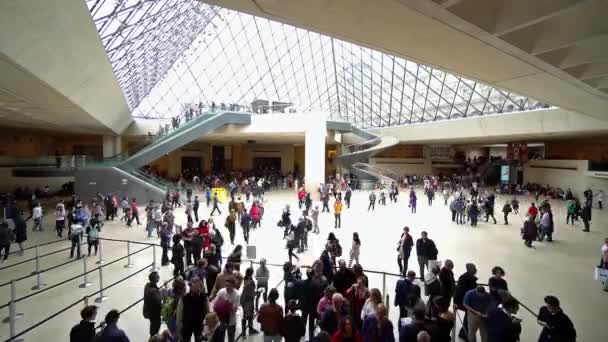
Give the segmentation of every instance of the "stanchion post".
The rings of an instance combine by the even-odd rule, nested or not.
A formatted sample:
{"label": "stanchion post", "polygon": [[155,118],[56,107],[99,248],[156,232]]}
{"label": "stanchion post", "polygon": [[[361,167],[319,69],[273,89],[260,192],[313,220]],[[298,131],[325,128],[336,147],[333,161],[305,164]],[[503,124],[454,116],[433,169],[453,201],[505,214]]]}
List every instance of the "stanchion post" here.
{"label": "stanchion post", "polygon": [[40,266],[40,258],[38,246],[37,245],[35,249],[36,253],[35,265],[36,271],[35,269],[36,277],[36,285],[31,289],[34,290],[38,290],[47,285],[46,284],[42,283]]}
{"label": "stanchion post", "polygon": [[92,283],[88,281],[87,259],[88,258],[83,257],[82,259],[83,261],[83,283],[78,286],[81,288],[86,288],[90,286],[91,284]]}
{"label": "stanchion post", "polygon": [[25,315],[22,313],[18,313],[16,310],[16,288],[15,283],[17,282],[13,279],[10,283],[10,289],[11,293],[10,294],[9,311],[9,315],[5,318],[3,319],[3,323],[9,323],[11,319],[11,309],[10,305],[13,305],[10,303],[14,303],[14,308],[15,310],[14,315],[14,319],[16,320],[20,319]]}
{"label": "stanchion post", "polygon": [[385,295],[386,295],[386,273],[383,273],[382,280],[382,294]]}
{"label": "stanchion post", "polygon": [[131,242],[129,241],[127,241],[127,264],[124,265],[124,268],[131,268],[134,266],[131,262]]}
{"label": "stanchion post", "polygon": [[159,270],[158,269],[156,266],[156,245],[152,245],[153,257],[153,261],[152,266],[149,271],[151,272],[155,272]]}
{"label": "stanchion post", "polygon": [[104,263],[103,256],[103,246],[102,241],[98,239],[97,244],[98,242],[99,247],[98,256],[98,260],[96,263],[96,264],[101,265]]}
{"label": "stanchion post", "polygon": [[457,332],[456,326],[458,322],[458,313],[456,309],[456,304],[453,304],[453,311],[455,316],[454,323],[452,329],[452,335],[451,333],[452,338],[451,340],[452,342],[456,342],[457,338],[457,335],[456,330]]}
{"label": "stanchion post", "polygon": [[106,300],[108,296],[104,296],[103,289],[104,291],[103,280],[103,267],[98,267],[99,275],[99,284],[100,288],[99,297],[95,299],[96,304],[97,303],[100,303]]}
{"label": "stanchion post", "polygon": [[9,325],[10,335],[11,341],[18,342],[24,341],[20,338],[15,338],[16,332],[15,333],[16,325],[16,304],[14,300],[10,300],[12,301],[9,304]]}

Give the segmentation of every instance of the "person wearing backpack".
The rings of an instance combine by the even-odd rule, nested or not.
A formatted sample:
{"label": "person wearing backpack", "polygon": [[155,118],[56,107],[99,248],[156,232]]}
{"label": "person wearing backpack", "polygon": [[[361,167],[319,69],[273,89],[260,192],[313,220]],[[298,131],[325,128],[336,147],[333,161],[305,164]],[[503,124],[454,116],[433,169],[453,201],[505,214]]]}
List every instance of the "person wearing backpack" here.
{"label": "person wearing backpack", "polygon": [[155,336],[159,332],[161,325],[162,297],[158,284],[160,277],[158,272],[151,272],[148,277],[149,281],[144,287],[143,310],[143,317],[150,321],[149,330],[150,336]]}
{"label": "person wearing backpack", "polygon": [[287,313],[282,321],[281,328],[281,335],[285,338],[285,342],[299,342],[305,334],[305,323],[302,318],[297,312],[297,304],[296,300],[288,300],[287,307]]}
{"label": "person wearing backpack", "polygon": [[257,320],[260,324],[261,330],[264,333],[264,342],[281,342],[283,319],[283,308],[279,305],[276,302],[279,296],[277,289],[274,288],[270,290],[268,297],[269,302],[262,305],[258,313]]}
{"label": "person wearing backpack", "polygon": [[91,256],[91,251],[94,246],[95,255],[97,255],[99,242],[99,234],[101,230],[103,223],[99,219],[99,215],[95,214],[94,218],[90,222],[86,229],[88,249],[88,256]]}
{"label": "person wearing backpack", "polygon": [[81,258],[81,251],[80,247],[81,237],[84,232],[84,228],[80,220],[76,220],[71,223],[70,229],[70,237],[71,243],[70,254],[70,258],[74,258],[74,252],[76,249],[76,256],[78,259]]}

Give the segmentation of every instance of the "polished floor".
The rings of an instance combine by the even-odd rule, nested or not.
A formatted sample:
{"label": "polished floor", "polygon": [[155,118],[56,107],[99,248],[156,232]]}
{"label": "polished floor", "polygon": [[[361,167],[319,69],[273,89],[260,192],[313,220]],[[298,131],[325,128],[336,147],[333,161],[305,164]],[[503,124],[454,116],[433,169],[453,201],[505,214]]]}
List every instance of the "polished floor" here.
{"label": "polished floor", "polygon": [[[537,311],[545,295],[552,294],[561,298],[563,308],[574,322],[579,334],[579,341],[603,341],[608,334],[608,327],[598,323],[608,307],[608,295],[593,278],[594,266],[598,263],[601,244],[608,233],[608,211],[594,210],[591,233],[582,233],[582,222],[574,226],[566,225],[564,205],[561,201],[552,201],[556,226],[553,243],[536,243],[533,249],[525,248],[519,234],[522,220],[518,215],[511,215],[509,225],[504,225],[499,211],[507,198],[499,196],[496,206],[498,224],[481,222],[478,227],[458,226],[451,222],[449,210],[440,199],[430,207],[418,190],[419,203],[417,214],[410,214],[403,192],[397,204],[377,205],[375,211],[367,212],[367,192],[355,192],[352,207],[343,212],[341,229],[333,229],[333,213],[320,215],[321,234],[310,236],[309,249],[300,256],[300,264],[308,265],[321,254],[328,232],[334,232],[340,240],[347,258],[354,231],[358,232],[362,241],[360,262],[366,269],[394,273],[398,271],[396,260],[396,244],[403,226],[409,226],[415,238],[425,229],[438,246],[440,260],[450,259],[454,261],[456,276],[462,273],[466,262],[474,262],[479,270],[480,282],[487,282],[492,266],[501,265],[506,271],[506,278],[513,295],[533,311]],[[99,287],[99,271],[92,272],[87,279],[93,284],[87,288],[79,288],[82,281],[83,261],[74,261],[42,274],[41,281],[47,284],[45,292],[17,302],[17,311],[25,315],[17,321],[16,329],[18,333],[45,319],[51,319],[21,336],[27,341],[42,341],[51,337],[65,341],[71,326],[77,322],[84,298],[96,292]],[[126,259],[103,267],[103,285],[107,286],[126,277],[131,277],[103,292],[108,297],[100,306],[99,322],[110,308],[124,309],[141,298],[153,254],[152,249],[148,248],[131,257],[133,268],[124,268]],[[287,258],[282,230],[275,225],[286,202],[297,208],[295,192],[275,191],[267,194],[265,217],[261,228],[252,232],[250,243],[256,247],[258,259],[264,257],[271,263],[282,264]],[[141,303],[124,313],[118,325],[126,330],[132,341],[146,341],[148,323],[141,317]],[[22,256],[12,255],[6,263],[0,264],[0,283],[27,276],[35,269],[35,263],[31,261],[10,268],[6,267],[34,256],[34,250],[29,250]],[[144,224],[129,229],[116,221],[105,223],[102,237],[157,243],[157,238],[148,239],[143,230]],[[522,341],[536,341],[540,329],[533,316],[522,307],[519,314],[523,321]],[[127,254],[127,243],[105,241],[103,245],[103,258],[107,264]],[[52,231],[54,220],[51,214],[46,220],[44,232],[29,232],[27,246],[56,239]],[[368,273],[371,287],[383,288],[392,297],[397,277]],[[16,299],[36,292],[30,289],[36,285],[36,275],[16,282]],[[40,269],[46,269],[69,261],[67,250],[41,259]],[[68,247],[68,242],[64,241],[39,248],[40,255]],[[272,267],[270,284],[279,284],[283,275],[279,267]],[[10,286],[0,287],[0,307],[10,300]],[[223,227],[225,211],[215,220],[228,242],[228,233]],[[9,337],[9,324],[0,324],[0,341]],[[97,269],[97,258],[85,258],[89,270]],[[170,267],[162,267],[161,279],[170,279]],[[530,199],[520,197],[522,212],[528,207]],[[178,223],[186,222],[183,211],[178,208]],[[131,253],[147,246],[131,244]],[[232,248],[227,242],[222,253],[226,256]],[[417,270],[416,259],[412,258],[409,269]],[[243,243],[242,233],[237,229],[237,243]],[[202,217],[206,217],[210,209],[201,207]],[[8,316],[8,307],[0,310],[2,317]],[[70,278],[74,279],[56,287],[50,288]],[[397,311],[391,308],[390,317],[395,317]],[[160,261],[160,250],[156,249],[156,258]],[[92,304],[97,295],[88,298]],[[73,304],[72,309],[61,310]]]}

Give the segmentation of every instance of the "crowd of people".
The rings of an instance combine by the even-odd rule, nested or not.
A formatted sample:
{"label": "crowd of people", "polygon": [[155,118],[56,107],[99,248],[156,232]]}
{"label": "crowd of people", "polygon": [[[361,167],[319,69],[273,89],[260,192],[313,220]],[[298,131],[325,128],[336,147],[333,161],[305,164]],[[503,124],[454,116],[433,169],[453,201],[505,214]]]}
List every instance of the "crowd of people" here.
{"label": "crowd of people", "polygon": [[[458,310],[465,314],[458,336],[465,341],[509,342],[519,340],[521,321],[517,314],[521,304],[509,292],[504,268],[495,266],[487,285],[478,283],[476,266],[472,263],[465,264],[466,272],[458,277],[453,274],[454,263],[448,259],[438,263],[439,248],[424,230],[417,239],[410,235],[410,227],[404,227],[397,244],[397,263],[401,277],[396,286],[392,303],[388,303],[376,284],[370,284],[365,269],[360,262],[361,238],[354,230],[348,256],[333,231],[328,234],[325,247],[310,266],[298,266],[292,261],[308,249],[308,233],[320,234],[319,214],[333,213],[333,229],[341,229],[341,216],[351,205],[353,190],[349,181],[336,181],[321,185],[317,194],[311,194],[294,178],[293,185],[297,188],[298,218],[293,220],[290,205],[284,207],[278,226],[283,227],[287,253],[286,262],[282,265],[283,307],[279,303],[280,291],[269,283],[270,271],[264,259],[256,267],[244,265],[242,245],[235,245],[236,226],[240,225],[244,241],[248,243],[250,231],[260,228],[264,215],[264,178],[252,176],[237,178],[212,177],[204,178],[194,175],[176,191],[168,192],[164,201],[147,203],[140,218],[140,206],[136,199],[107,194],[85,204],[74,195],[69,201],[59,201],[55,207],[55,226],[58,237],[63,237],[64,229],[72,243],[71,257],[81,257],[80,244],[86,238],[89,255],[97,252],[97,240],[105,221],[117,219],[129,226],[143,224],[149,236],[159,238],[162,249],[162,266],[172,265],[174,278],[169,289],[161,287],[159,273],[152,272],[144,289],[143,315],[149,322],[149,336],[153,341],[223,341],[234,342],[238,335],[256,335],[260,333],[253,325],[256,320],[265,341],[300,341],[303,337],[320,342],[380,342],[451,341]],[[492,192],[480,189],[474,181],[468,188],[440,181],[436,178],[423,178],[424,196],[431,207],[437,194],[441,194],[454,222],[476,226],[479,217],[497,223],[494,213],[496,197]],[[94,326],[98,307],[88,305],[81,311],[82,321],[70,332],[70,341],[128,341],[127,334],[118,327],[119,312],[113,309],[105,316],[105,326],[100,330]],[[576,341],[576,330],[555,296],[547,295],[537,317],[542,329],[539,341]],[[541,201],[537,207],[534,203],[527,210],[522,236],[528,247],[537,239],[553,240],[553,215],[549,201]],[[375,210],[377,201],[380,206],[397,205],[401,189],[397,182],[369,193],[368,211]],[[588,232],[590,212],[589,194],[578,210],[574,196],[567,199],[567,223],[581,218]],[[222,256],[225,239],[215,220],[215,212],[221,213],[227,206],[228,215],[223,223],[233,250],[228,256]],[[42,229],[43,211],[38,202],[30,207],[34,230]],[[514,197],[502,207],[505,225],[511,213],[519,214],[519,201]],[[416,190],[407,187],[409,211],[415,214],[418,203]],[[24,214],[13,207],[10,214],[16,226],[25,227]],[[210,217],[202,220],[199,215],[200,197],[204,196],[205,206],[211,210]],[[224,204],[212,187],[226,187],[229,199]],[[608,238],[603,248],[600,266],[608,268]],[[409,258],[415,248],[418,267],[415,271],[410,267]],[[391,305],[398,309],[398,320],[391,320],[387,314]],[[175,211],[184,209],[186,220],[176,219]],[[4,246],[4,228],[0,232],[0,247]],[[319,206],[312,200],[313,196],[320,198]]]}

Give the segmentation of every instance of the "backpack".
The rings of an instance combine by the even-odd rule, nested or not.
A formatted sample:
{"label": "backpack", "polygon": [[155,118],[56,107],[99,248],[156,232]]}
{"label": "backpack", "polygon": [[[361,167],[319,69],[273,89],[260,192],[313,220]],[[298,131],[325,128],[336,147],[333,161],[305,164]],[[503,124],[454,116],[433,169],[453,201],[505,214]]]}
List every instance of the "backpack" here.
{"label": "backpack", "polygon": [[89,229],[88,233],[87,231],[89,241],[90,240],[97,240],[99,236],[99,231],[95,226],[91,226]]}
{"label": "backpack", "polygon": [[163,322],[168,322],[170,321],[172,317],[174,312],[173,308],[174,298],[172,297],[167,297],[164,302],[162,306],[161,313],[161,317]]}
{"label": "backpack", "polygon": [[219,321],[228,325],[233,307],[232,303],[225,299],[221,297],[218,297],[213,306],[213,311],[218,315]]}
{"label": "backpack", "polygon": [[336,241],[336,255],[337,257],[341,257],[342,255],[342,247],[339,242],[340,241]]}

